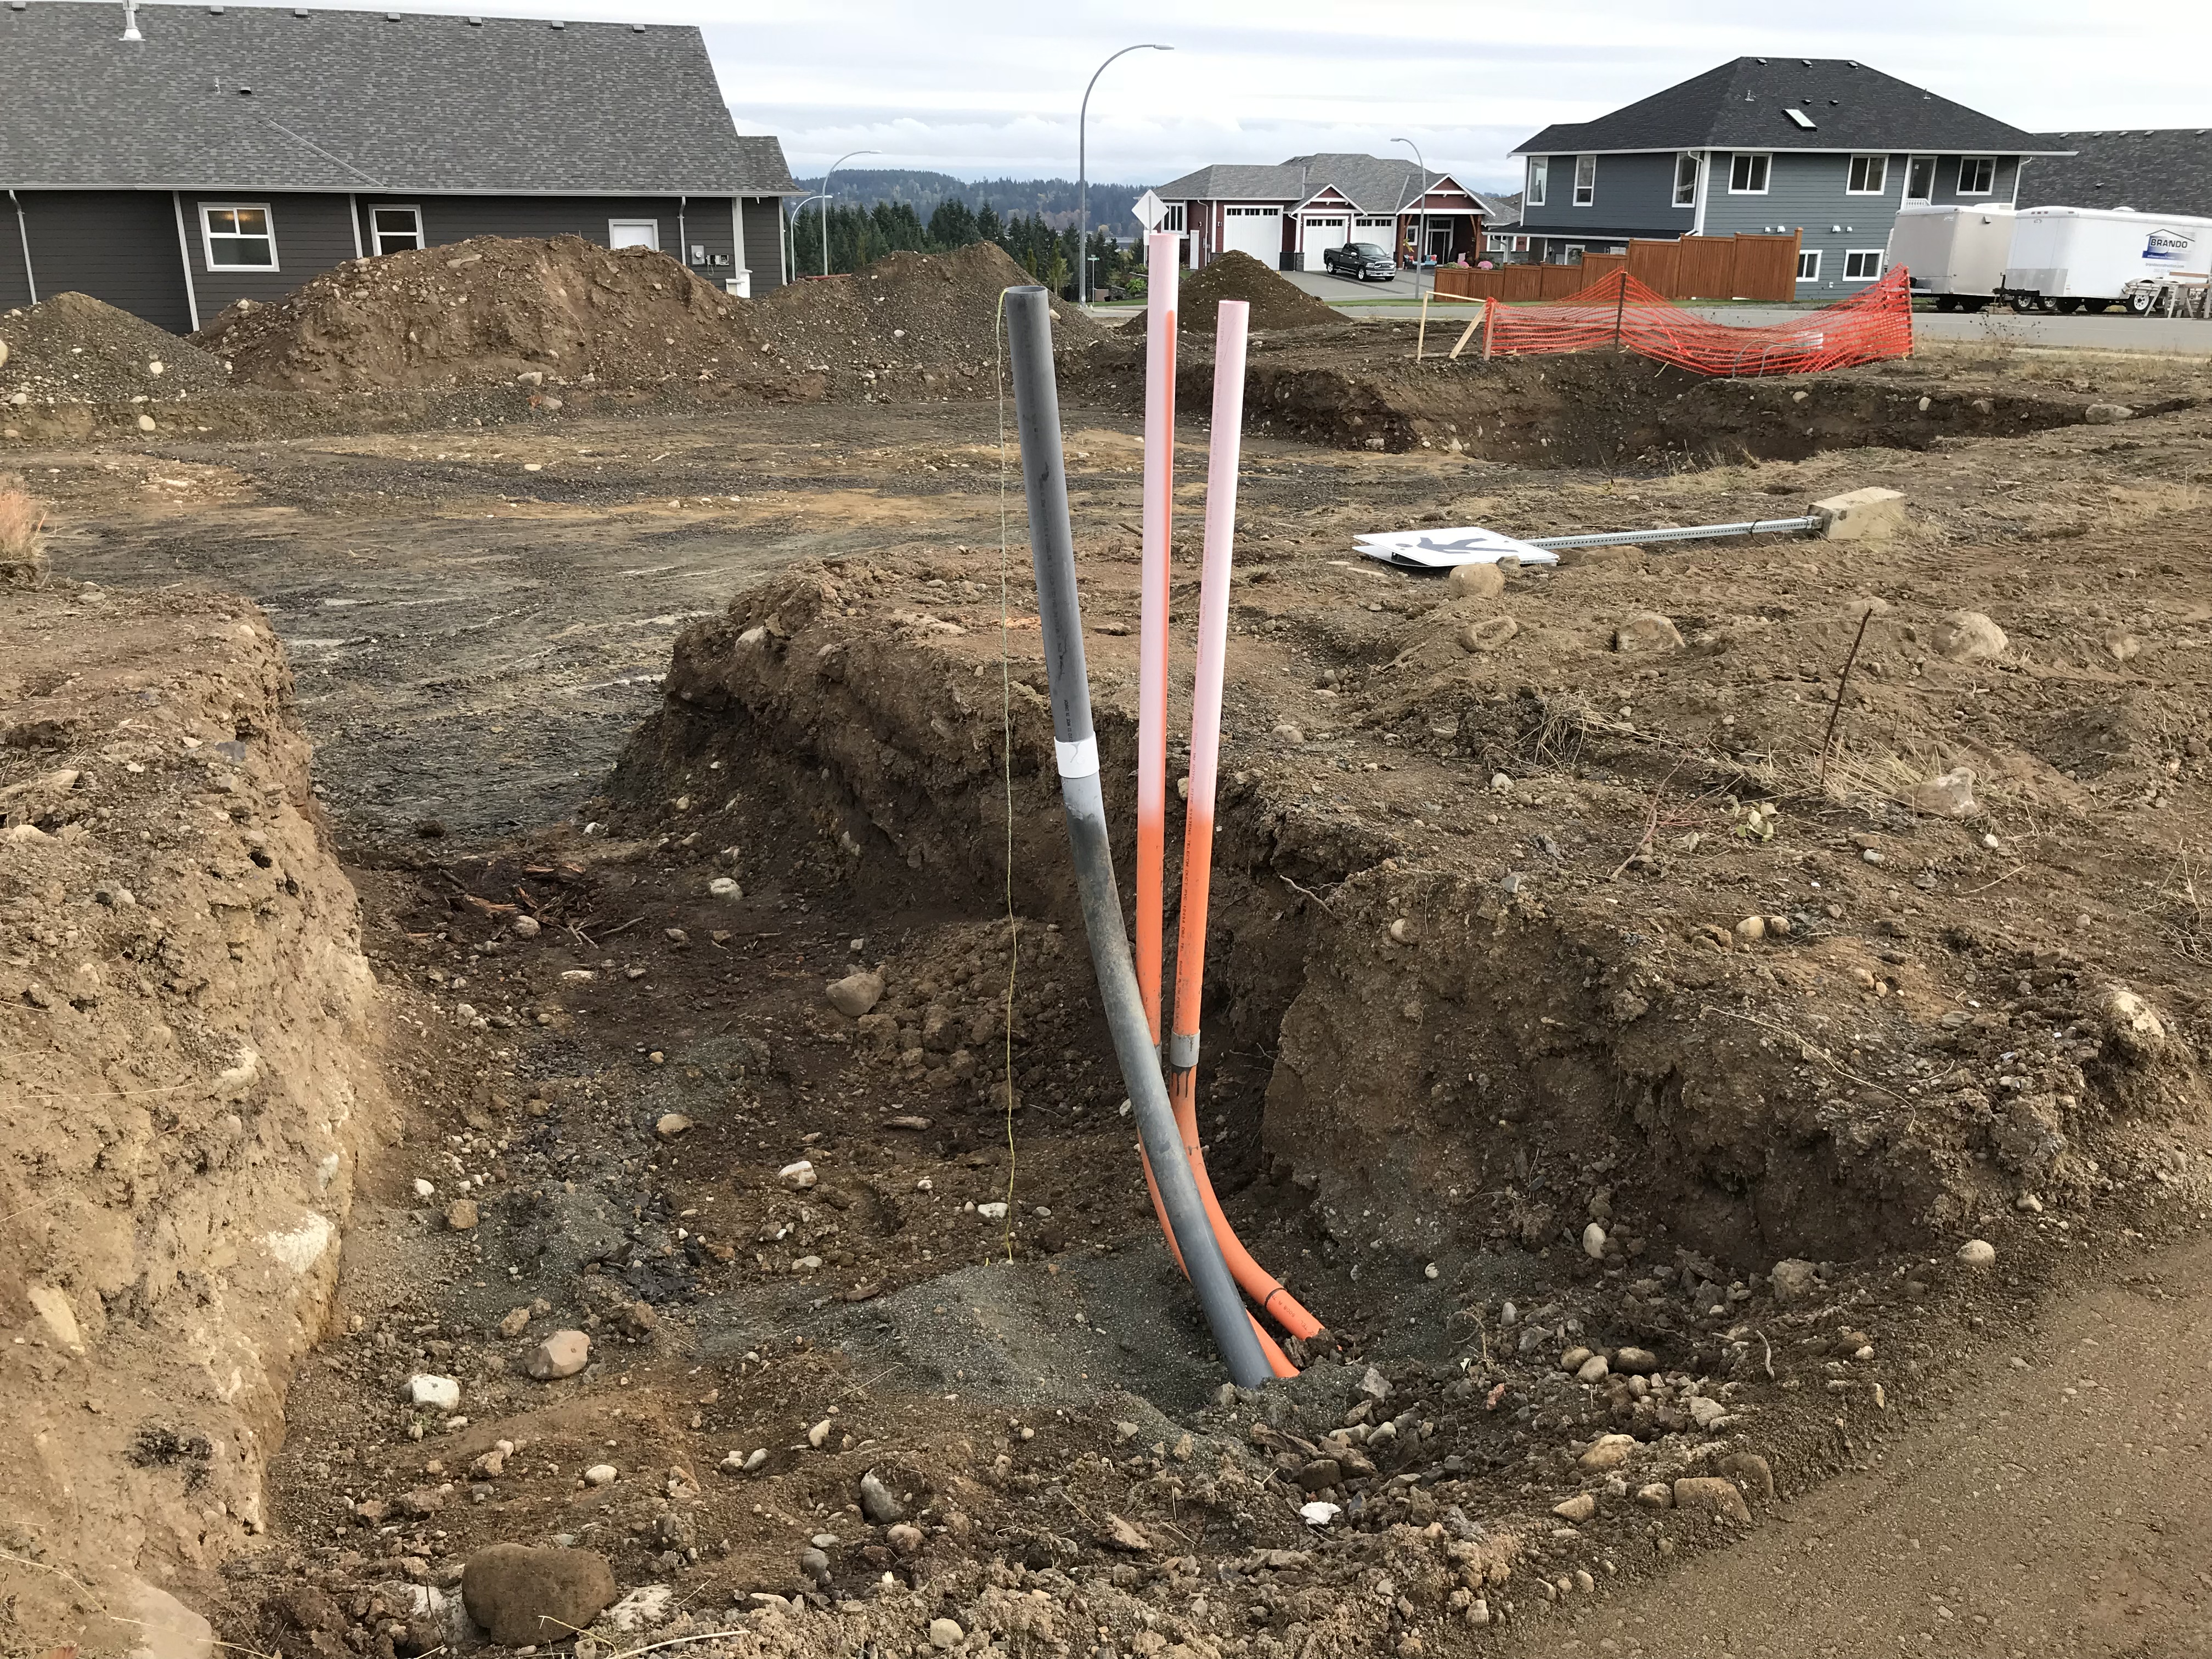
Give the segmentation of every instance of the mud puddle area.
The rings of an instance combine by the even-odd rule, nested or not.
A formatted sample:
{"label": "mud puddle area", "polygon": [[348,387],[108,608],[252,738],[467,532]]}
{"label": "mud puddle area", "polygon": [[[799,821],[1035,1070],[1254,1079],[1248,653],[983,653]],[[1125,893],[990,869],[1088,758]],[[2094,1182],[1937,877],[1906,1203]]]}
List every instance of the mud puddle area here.
{"label": "mud puddle area", "polygon": [[[1016,487],[1002,618],[997,414],[976,402],[780,410],[769,436],[656,418],[10,457],[55,507],[58,574],[118,592],[204,582],[252,599],[290,658],[319,811],[356,889],[391,1124],[364,1139],[315,1347],[290,1379],[253,1522],[185,1455],[142,1466],[196,1538],[145,1545],[139,1563],[254,1651],[416,1656],[477,1644],[463,1567],[496,1543],[593,1552],[532,1633],[604,1654],[666,1640],[752,1653],[1294,1656],[1510,1647],[1773,1523],[1778,1505],[1918,1430],[2065,1285],[2125,1274],[2206,1208],[2200,859],[2207,839],[2203,415],[2191,410],[1688,467],[1492,458],[1413,434],[1398,453],[1253,435],[1248,445],[1200,1098],[1213,1179],[1246,1242],[1328,1325],[1297,1381],[1224,1395],[1193,1307],[1154,1232],[1066,877]],[[1477,521],[1532,535],[1765,517],[1875,483],[1911,503],[1897,540],[1606,550],[1467,597],[1358,562],[1359,531]],[[1110,779],[1129,770],[1139,447],[1105,398],[1067,419],[1093,681]],[[855,1015],[824,988],[865,971],[882,989]],[[71,760],[17,743],[5,783]],[[1175,604],[1195,610],[1197,566],[1181,549]]]}

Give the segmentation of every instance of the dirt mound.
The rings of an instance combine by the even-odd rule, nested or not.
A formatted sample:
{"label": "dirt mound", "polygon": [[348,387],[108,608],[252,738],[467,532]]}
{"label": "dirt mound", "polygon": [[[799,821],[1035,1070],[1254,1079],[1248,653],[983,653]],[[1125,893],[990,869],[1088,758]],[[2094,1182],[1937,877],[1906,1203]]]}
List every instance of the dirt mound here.
{"label": "dirt mound", "polygon": [[38,1650],[60,1642],[118,1652],[142,1639],[131,1620],[192,1628],[197,1619],[169,1595],[204,1599],[223,1559],[265,1529],[264,1462],[283,1439],[285,1391],[329,1313],[359,1150],[386,1115],[365,1047],[375,983],[357,945],[356,896],[320,833],[288,672],[270,624],[245,602],[204,594],[104,598],[94,591],[15,596],[0,617],[0,1384],[27,1431],[0,1445],[6,1551],[0,1553],[0,1651]]}
{"label": "dirt mound", "polygon": [[221,361],[150,323],[82,293],[64,292],[33,306],[0,314],[0,405],[40,403],[112,401],[142,396],[151,398],[223,391],[232,380]]}
{"label": "dirt mound", "polygon": [[672,381],[725,382],[757,379],[759,343],[743,321],[743,305],[665,255],[645,249],[609,250],[578,236],[542,240],[489,237],[344,263],[270,305],[240,301],[192,338],[231,362],[240,380],[287,391],[420,388],[503,383],[533,372],[556,384],[652,385]]}
{"label": "dirt mound", "polygon": [[[1034,281],[996,245],[984,241],[940,256],[898,252],[848,275],[793,283],[764,298],[752,313],[754,325],[775,347],[811,364],[829,367],[966,364],[993,358],[999,297],[1005,289]],[[1111,332],[1066,303],[1054,307],[1054,340],[1059,348],[1081,347],[1113,337]]]}
{"label": "dirt mound", "polygon": [[1212,333],[1216,326],[1216,305],[1222,301],[1243,301],[1250,306],[1250,327],[1255,331],[1314,327],[1341,321],[1331,308],[1244,252],[1232,251],[1218,256],[1196,275],[1181,284],[1179,298],[1181,318],[1185,327],[1197,332]]}

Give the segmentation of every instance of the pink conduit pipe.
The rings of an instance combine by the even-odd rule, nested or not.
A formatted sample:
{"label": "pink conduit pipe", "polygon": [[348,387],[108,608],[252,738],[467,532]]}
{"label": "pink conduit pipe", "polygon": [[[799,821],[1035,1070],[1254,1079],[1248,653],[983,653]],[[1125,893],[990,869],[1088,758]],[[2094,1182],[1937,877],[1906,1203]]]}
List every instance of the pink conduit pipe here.
{"label": "pink conduit pipe", "polygon": [[1212,1193],[1199,1140],[1195,1087],[1215,808],[1249,324],[1248,304],[1222,301],[1218,312],[1214,391],[1199,625],[1173,1019],[1165,1050],[1170,1097],[1202,1201],[1232,1275],[1265,1314],[1293,1336],[1310,1340],[1323,1328],[1242,1246]]}
{"label": "pink conduit pipe", "polygon": [[1156,1045],[1163,1037],[1161,994],[1164,945],[1164,876],[1170,541],[1172,507],[1177,291],[1181,237],[1155,233],[1147,238],[1148,324],[1142,511],[1134,952],[1139,993]]}

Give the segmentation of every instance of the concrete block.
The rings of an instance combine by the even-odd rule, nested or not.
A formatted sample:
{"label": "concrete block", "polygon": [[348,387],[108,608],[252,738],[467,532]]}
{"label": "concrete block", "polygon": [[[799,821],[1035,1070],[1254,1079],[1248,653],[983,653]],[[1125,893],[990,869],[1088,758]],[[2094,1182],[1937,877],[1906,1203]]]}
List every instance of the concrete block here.
{"label": "concrete block", "polygon": [[1898,491],[1879,487],[1868,487],[1814,502],[1812,513],[1822,520],[1822,538],[1842,541],[1887,539],[1896,534],[1905,526],[1905,497]]}

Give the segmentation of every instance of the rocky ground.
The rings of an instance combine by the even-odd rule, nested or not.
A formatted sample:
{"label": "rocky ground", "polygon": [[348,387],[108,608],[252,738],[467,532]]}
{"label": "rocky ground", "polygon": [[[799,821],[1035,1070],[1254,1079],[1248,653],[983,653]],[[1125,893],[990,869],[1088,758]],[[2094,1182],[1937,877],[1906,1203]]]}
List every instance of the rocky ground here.
{"label": "rocky ground", "polygon": [[[401,1139],[362,1164],[331,1316],[292,1385],[259,1538],[175,1582],[255,1651],[419,1655],[477,1635],[621,1649],[676,1638],[751,1651],[1298,1655],[1576,1643],[1688,1651],[1666,1611],[1727,1574],[1733,1620],[1796,1516],[1955,1432],[1944,1421],[2040,1346],[2042,1310],[2157,1271],[2206,1208],[2201,864],[2206,839],[2202,415],[2189,378],[2027,380],[2003,363],[1841,377],[1808,389],[1838,413],[1792,456],[1686,467],[1577,448],[1577,402],[1522,367],[1475,388],[1524,407],[1512,449],[1249,443],[1203,1097],[1215,1177],[1245,1238],[1330,1327],[1297,1382],[1225,1395],[1149,1216],[1062,872],[1018,506],[1002,566],[996,416],[989,403],[786,410],[758,436],[654,416],[295,441],[195,440],[10,453],[55,508],[58,574],[118,588],[209,582],[256,599],[292,654],[319,793],[352,867]],[[1360,562],[1356,531],[1476,520],[1527,534],[1770,516],[1869,483],[1905,492],[1907,533],[1879,547],[1780,541],[1593,555],[1465,594]],[[1102,746],[1127,763],[1138,447],[1109,386],[1068,420]],[[1953,428],[1867,427],[1897,447],[1837,447],[1866,407],[1942,396]],[[860,971],[884,988],[857,1016],[823,989]],[[1547,398],[1572,466],[1543,456]],[[2092,402],[2167,410],[2085,423]],[[2118,1623],[2071,1650],[2125,1652]]]}

